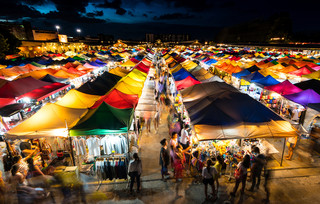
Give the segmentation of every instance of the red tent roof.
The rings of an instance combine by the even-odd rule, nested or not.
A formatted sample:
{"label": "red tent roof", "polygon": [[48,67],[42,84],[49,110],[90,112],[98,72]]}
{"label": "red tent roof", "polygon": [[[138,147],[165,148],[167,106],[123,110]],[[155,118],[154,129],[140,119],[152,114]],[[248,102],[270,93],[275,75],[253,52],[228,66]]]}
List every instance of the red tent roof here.
{"label": "red tent roof", "polygon": [[20,79],[13,81],[9,81],[4,85],[0,88],[0,98],[20,98],[20,96],[27,93],[39,88],[49,85],[53,84],[52,83],[46,82],[32,78],[33,77],[25,77],[27,78]]}
{"label": "red tent roof", "polygon": [[102,102],[106,102],[108,104],[116,108],[123,109],[128,108],[132,108],[136,107],[137,104],[139,99],[138,95],[133,95],[125,94],[116,89],[113,89],[110,93],[106,95],[101,97],[91,108],[95,108],[99,107],[102,103]]}
{"label": "red tent roof", "polygon": [[134,67],[140,71],[145,72],[143,73],[148,73],[148,72],[150,68],[151,67],[147,66],[143,63],[139,63]]}
{"label": "red tent roof", "polygon": [[202,83],[198,81],[189,76],[188,77],[182,80],[178,81],[175,82],[177,89],[179,90],[192,86],[196,84],[198,84]]}
{"label": "red tent roof", "polygon": [[34,90],[25,94],[22,95],[18,98],[22,98],[27,97],[31,99],[36,99],[34,100],[40,101],[51,95],[69,87],[71,85],[69,84],[57,83],[53,83],[50,85],[44,86],[40,88]]}
{"label": "red tent roof", "polygon": [[297,87],[290,82],[290,81],[287,80],[275,85],[269,86],[264,87],[264,89],[276,92],[282,95],[285,95],[297,93],[303,91],[303,90]]}
{"label": "red tent roof", "polygon": [[0,98],[0,108],[1,108],[8,105],[15,103],[15,99],[13,98]]}

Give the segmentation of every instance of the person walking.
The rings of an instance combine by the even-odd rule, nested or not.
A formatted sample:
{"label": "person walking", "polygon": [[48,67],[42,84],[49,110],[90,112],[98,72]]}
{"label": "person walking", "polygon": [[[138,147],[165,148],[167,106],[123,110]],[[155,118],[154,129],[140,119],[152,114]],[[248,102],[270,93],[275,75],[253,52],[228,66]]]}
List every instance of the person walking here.
{"label": "person walking", "polygon": [[142,171],[142,163],[137,153],[134,153],[133,155],[133,159],[135,160],[130,161],[128,171],[130,178],[130,193],[134,192],[133,191],[133,186],[136,179],[137,185],[137,191],[139,194],[140,190],[140,178]]}
{"label": "person walking", "polygon": [[252,184],[250,189],[248,190],[250,191],[254,191],[254,190],[255,185],[258,190],[259,188],[259,187],[261,179],[261,173],[266,163],[265,156],[262,154],[260,154],[260,150],[258,147],[254,147],[252,152],[253,154],[253,156],[251,168],[251,178]]}
{"label": "person walking", "polygon": [[166,180],[165,176],[169,176],[170,174],[168,172],[169,158],[169,154],[168,149],[167,147],[168,143],[166,139],[162,139],[164,140],[161,140],[160,144],[162,145],[160,152],[160,160],[161,170],[162,180],[166,182]]}
{"label": "person walking", "polygon": [[176,182],[178,182],[182,181],[182,176],[185,160],[184,154],[183,154],[181,146],[177,146],[174,153],[174,173],[176,180]]}
{"label": "person walking", "polygon": [[287,160],[291,160],[293,155],[293,151],[297,144],[298,138],[299,137],[289,137],[287,140],[288,151],[288,155],[286,157]]}
{"label": "person walking", "polygon": [[235,174],[236,183],[234,188],[232,192],[230,194],[231,196],[235,196],[238,188],[241,182],[242,184],[241,195],[245,194],[244,193],[246,183],[247,175],[247,169],[250,168],[250,156],[246,154],[242,161],[238,164]]}
{"label": "person walking", "polygon": [[[207,164],[206,167],[203,168],[202,172],[203,182],[205,187],[204,192],[205,190],[205,196],[207,201],[209,198],[207,193],[208,189],[208,184],[211,186],[212,190],[212,194],[213,198],[212,198],[213,200],[217,199],[217,192],[219,188],[218,173],[215,167],[212,167],[212,162],[209,158],[209,160],[207,160]],[[217,190],[215,190],[215,184],[214,186],[215,181],[217,184]]]}

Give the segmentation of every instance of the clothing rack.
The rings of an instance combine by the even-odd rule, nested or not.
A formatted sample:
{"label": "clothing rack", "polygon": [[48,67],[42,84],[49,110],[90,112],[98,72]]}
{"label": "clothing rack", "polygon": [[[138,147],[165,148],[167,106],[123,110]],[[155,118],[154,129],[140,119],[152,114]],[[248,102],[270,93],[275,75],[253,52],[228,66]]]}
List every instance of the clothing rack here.
{"label": "clothing rack", "polygon": [[[118,155],[103,155],[95,158],[95,161],[103,161],[107,159],[125,159],[129,158],[129,152],[124,154]],[[102,184],[103,180],[98,177],[98,186],[96,190],[97,191],[99,190]],[[114,181],[113,183],[115,183]]]}

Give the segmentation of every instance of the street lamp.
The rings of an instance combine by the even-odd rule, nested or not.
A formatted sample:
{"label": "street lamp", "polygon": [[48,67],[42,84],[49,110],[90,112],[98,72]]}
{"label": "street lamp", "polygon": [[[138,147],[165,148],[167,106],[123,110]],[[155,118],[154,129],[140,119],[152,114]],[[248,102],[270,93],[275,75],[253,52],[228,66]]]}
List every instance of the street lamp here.
{"label": "street lamp", "polygon": [[78,34],[78,36],[80,36],[81,30],[82,29],[76,29],[76,31]]}
{"label": "street lamp", "polygon": [[55,27],[57,30],[58,35],[59,33],[59,31],[60,27],[61,26],[57,25]]}

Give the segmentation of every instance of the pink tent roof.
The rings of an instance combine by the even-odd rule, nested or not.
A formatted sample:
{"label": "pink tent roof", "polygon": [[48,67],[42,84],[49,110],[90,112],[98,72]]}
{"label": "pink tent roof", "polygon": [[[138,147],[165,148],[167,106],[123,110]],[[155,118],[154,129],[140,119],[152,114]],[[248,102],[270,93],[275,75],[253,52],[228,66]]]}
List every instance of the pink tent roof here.
{"label": "pink tent roof", "polygon": [[178,81],[175,82],[177,89],[179,90],[192,86],[196,84],[198,84],[202,83],[198,81],[189,76],[188,77],[182,80]]}
{"label": "pink tent roof", "polygon": [[303,91],[303,90],[297,87],[290,82],[291,81],[286,80],[280,83],[275,85],[269,86],[264,87],[264,89],[276,92],[282,95],[285,95],[297,93]]}
{"label": "pink tent roof", "polygon": [[311,68],[316,71],[320,70],[320,66],[316,66],[314,67]]}

